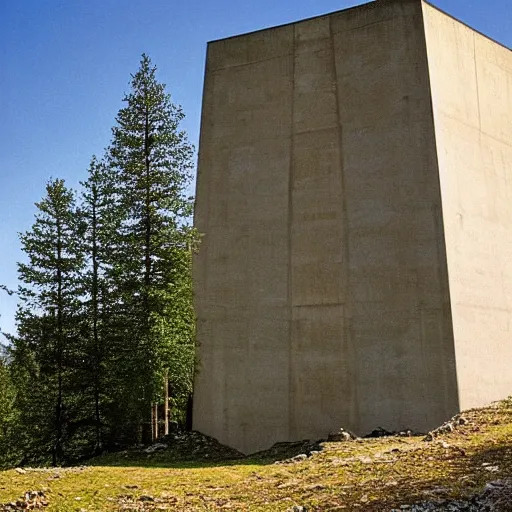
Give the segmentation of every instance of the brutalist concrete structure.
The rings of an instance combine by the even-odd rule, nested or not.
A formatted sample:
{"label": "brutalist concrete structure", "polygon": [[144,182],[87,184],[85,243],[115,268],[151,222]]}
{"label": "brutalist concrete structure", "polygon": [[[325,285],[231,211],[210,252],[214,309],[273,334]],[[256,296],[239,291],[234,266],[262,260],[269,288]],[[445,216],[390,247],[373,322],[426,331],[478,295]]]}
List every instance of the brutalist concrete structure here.
{"label": "brutalist concrete structure", "polygon": [[512,52],[421,0],[380,0],[309,20],[209,43],[203,105],[195,224],[204,237],[194,268],[200,366],[195,389],[193,427],[245,452],[255,451],[280,441],[322,437],[342,426],[363,435],[374,428],[427,430],[461,410],[512,394]]}

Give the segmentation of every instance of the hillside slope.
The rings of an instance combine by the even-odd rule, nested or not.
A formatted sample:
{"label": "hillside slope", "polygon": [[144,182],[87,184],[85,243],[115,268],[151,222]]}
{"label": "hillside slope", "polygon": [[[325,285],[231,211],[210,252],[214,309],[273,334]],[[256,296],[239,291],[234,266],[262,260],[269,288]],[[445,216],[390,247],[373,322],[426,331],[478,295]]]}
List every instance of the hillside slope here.
{"label": "hillside slope", "polygon": [[[308,443],[277,446],[272,450],[244,458],[199,434],[192,440],[184,436],[165,445],[113,454],[90,461],[88,466],[72,468],[21,468],[0,472],[0,511],[40,508],[52,511],[134,511],[165,510],[188,511],[306,511],[469,510],[512,510],[512,495],[510,481],[512,474],[512,398],[485,408],[467,411],[428,436],[392,436],[322,443],[320,452]],[[226,456],[235,457],[230,460],[219,460]]]}

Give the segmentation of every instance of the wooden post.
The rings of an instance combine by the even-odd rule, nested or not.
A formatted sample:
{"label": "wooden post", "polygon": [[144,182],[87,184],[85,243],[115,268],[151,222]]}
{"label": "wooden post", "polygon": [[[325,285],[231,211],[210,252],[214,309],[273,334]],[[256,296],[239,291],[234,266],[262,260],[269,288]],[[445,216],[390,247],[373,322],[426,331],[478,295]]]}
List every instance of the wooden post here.
{"label": "wooden post", "polygon": [[150,427],[151,433],[151,442],[153,443],[155,440],[155,435],[154,437],[155,431],[154,427],[155,423],[155,419],[153,403],[151,403],[151,423]]}
{"label": "wooden post", "polygon": [[168,374],[168,369],[165,370],[163,386],[164,386],[164,434],[167,436],[169,433],[169,397]]}
{"label": "wooden post", "polygon": [[159,434],[158,429],[158,405],[156,402],[154,405],[154,440],[158,439]]}

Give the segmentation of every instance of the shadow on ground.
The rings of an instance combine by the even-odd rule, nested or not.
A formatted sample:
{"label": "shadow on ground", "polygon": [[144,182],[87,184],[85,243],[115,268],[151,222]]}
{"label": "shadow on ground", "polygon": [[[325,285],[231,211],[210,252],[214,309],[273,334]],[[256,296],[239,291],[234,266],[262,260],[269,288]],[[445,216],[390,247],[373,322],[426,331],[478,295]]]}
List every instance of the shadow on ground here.
{"label": "shadow on ground", "polygon": [[268,465],[280,461],[301,462],[322,450],[322,441],[313,441],[306,440],[295,442],[284,442],[274,444],[270,449],[255,453],[247,456],[229,447],[222,445],[214,439],[196,432],[183,434],[176,439],[170,439],[147,447],[135,448],[109,454],[89,460],[87,464],[93,466],[133,467],[162,468],[187,468],[216,467],[242,465]]}

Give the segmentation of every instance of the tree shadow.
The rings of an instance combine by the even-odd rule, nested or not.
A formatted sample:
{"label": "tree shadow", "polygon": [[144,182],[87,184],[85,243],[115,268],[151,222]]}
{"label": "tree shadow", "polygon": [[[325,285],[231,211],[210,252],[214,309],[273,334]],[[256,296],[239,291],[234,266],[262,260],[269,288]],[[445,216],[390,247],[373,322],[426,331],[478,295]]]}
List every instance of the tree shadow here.
{"label": "tree shadow", "polygon": [[[220,467],[241,465],[258,466],[264,466],[273,464],[279,461],[288,460],[298,456],[300,460],[308,458],[314,453],[322,450],[322,440],[313,442],[308,440],[304,441],[275,443],[270,449],[247,455],[233,453],[236,451],[215,444],[213,453],[194,453],[193,447],[187,455],[182,449],[174,450],[171,442],[168,448],[150,453],[140,451],[128,450],[110,453],[87,461],[87,465],[94,466],[157,468],[182,469]],[[233,456],[225,456],[221,453],[224,448]]]}

